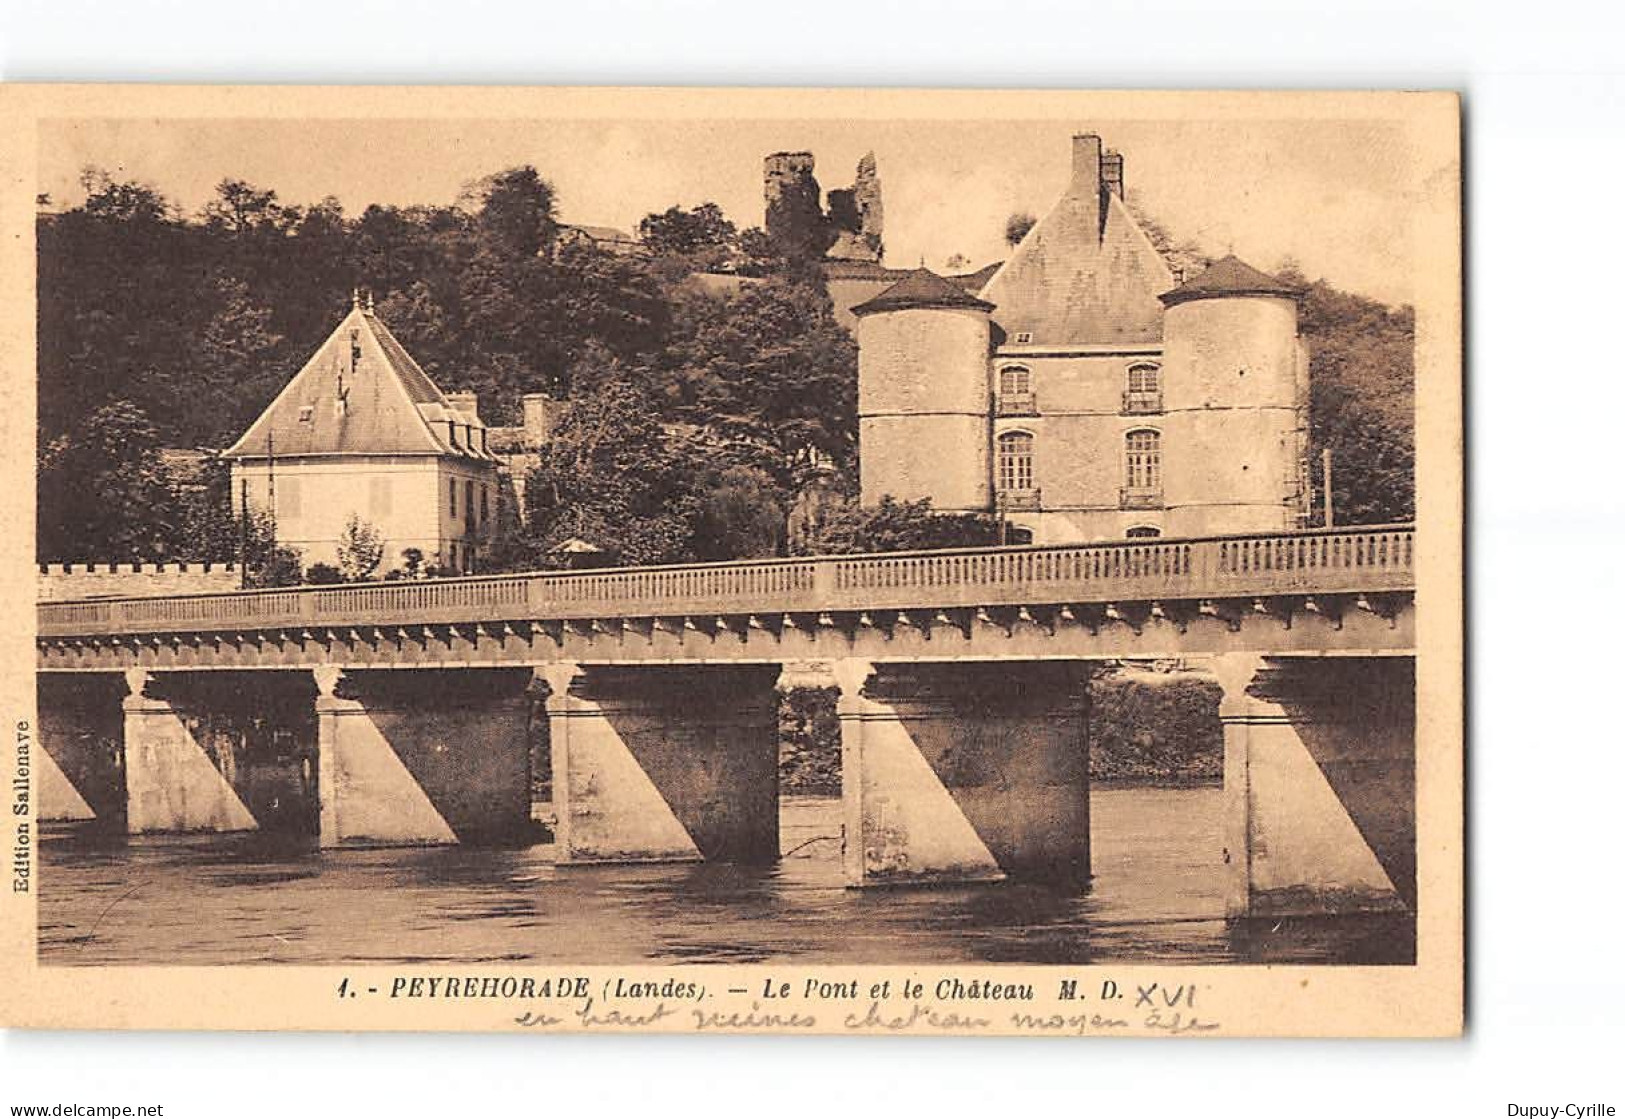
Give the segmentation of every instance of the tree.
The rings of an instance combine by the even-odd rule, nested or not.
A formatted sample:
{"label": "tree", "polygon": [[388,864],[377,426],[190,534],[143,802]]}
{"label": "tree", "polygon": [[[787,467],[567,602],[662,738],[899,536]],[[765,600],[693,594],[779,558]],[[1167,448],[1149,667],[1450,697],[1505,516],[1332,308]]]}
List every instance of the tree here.
{"label": "tree", "polygon": [[227,178],[216,187],[216,197],[203,208],[206,225],[232,235],[267,233],[279,237],[288,233],[300,220],[302,212],[296,207],[286,207],[278,203],[275,190],[261,190],[242,180]]}
{"label": "tree", "polygon": [[556,226],[554,210],[555,193],[551,184],[541,177],[535,167],[528,164],[511,168],[486,177],[472,187],[469,193],[477,204],[476,225],[487,240],[501,251],[520,257],[534,257],[551,238]]}
{"label": "tree", "polygon": [[139,407],[159,429],[161,439],[176,404],[173,372],[190,366],[189,346],[201,315],[192,291],[204,270],[196,231],[174,218],[170,202],[145,184],[115,181],[93,168],[83,176],[89,194],[82,207],[38,220],[38,358],[39,418],[42,442],[80,428],[96,409],[119,399]]}
{"label": "tree", "polygon": [[367,580],[377,571],[383,555],[383,537],[376,527],[364,521],[356,514],[352,513],[347,520],[337,547],[337,569],[344,582],[359,582]]}
{"label": "tree", "polygon": [[346,582],[339,568],[323,562],[312,564],[306,571],[303,582],[310,585],[332,585]]}
{"label": "tree", "polygon": [[1319,476],[1322,449],[1331,449],[1333,462],[1333,509],[1337,523],[1351,524],[1405,521],[1414,518],[1414,312],[1408,307],[1394,309],[1370,299],[1336,289],[1322,279],[1311,283],[1293,266],[1277,277],[1300,290],[1299,330],[1310,354],[1310,422],[1311,466],[1318,486],[1325,483]]}
{"label": "tree", "polygon": [[676,421],[705,426],[738,444],[756,446],[762,453],[759,463],[787,493],[807,474],[827,464],[849,471],[856,455],[857,354],[851,335],[836,321],[828,295],[819,283],[774,277],[727,297],[693,293],[678,301],[665,347],[638,373],[665,415]]}
{"label": "tree", "polygon": [[215,457],[202,468],[202,485],[180,490],[177,538],[174,553],[189,562],[234,562],[238,560],[243,538],[239,521],[233,512],[230,463]]}
{"label": "tree", "polygon": [[692,550],[697,560],[715,561],[778,556],[784,530],[784,513],[773,478],[761,469],[736,464],[700,481],[692,523]]}
{"label": "tree", "polygon": [[853,503],[832,509],[802,543],[801,554],[845,554],[991,546],[999,543],[1000,528],[996,519],[986,514],[945,514],[933,512],[929,498],[903,503],[887,494],[877,506],[863,507]]}
{"label": "tree", "polygon": [[115,181],[104,169],[88,166],[82,170],[79,181],[87,196],[82,208],[84,213],[92,217],[134,225],[162,225],[173,221],[174,206],[151,185],[132,181]]}
{"label": "tree", "polygon": [[110,560],[121,562],[158,560],[173,553],[179,509],[174,485],[161,459],[156,428],[142,410],[127,400],[115,400],[95,410],[80,429],[57,436],[40,447],[37,468],[38,552],[41,563]]}
{"label": "tree", "polygon": [[1011,214],[1006,220],[1004,232],[1004,238],[1007,244],[1013,248],[1021,242],[1037,221],[1036,217],[1029,212],[1022,211]]}
{"label": "tree", "polygon": [[627,380],[609,381],[575,402],[554,433],[537,467],[528,474],[525,493],[528,510],[523,543],[513,558],[528,567],[558,566],[556,547],[573,538],[584,540],[624,564],[670,563],[692,559],[690,518],[694,507],[694,481],[699,471],[682,444],[667,435],[642,389]]}
{"label": "tree", "polygon": [[690,211],[674,206],[663,212],[649,214],[639,223],[639,236],[646,248],[655,255],[673,255],[697,259],[703,257],[720,259],[734,247],[738,231],[714,202],[704,202]]}
{"label": "tree", "polygon": [[244,556],[244,585],[250,588],[266,588],[299,585],[302,581],[302,551],[277,541],[274,517],[266,510],[249,508],[246,523],[238,522]]}
{"label": "tree", "polygon": [[283,338],[270,330],[272,311],[252,300],[247,284],[224,274],[215,278],[216,309],[201,329],[190,386],[177,386],[176,395],[186,416],[178,425],[188,440],[215,445],[229,443],[254,420],[285,383],[289,372],[279,360]]}

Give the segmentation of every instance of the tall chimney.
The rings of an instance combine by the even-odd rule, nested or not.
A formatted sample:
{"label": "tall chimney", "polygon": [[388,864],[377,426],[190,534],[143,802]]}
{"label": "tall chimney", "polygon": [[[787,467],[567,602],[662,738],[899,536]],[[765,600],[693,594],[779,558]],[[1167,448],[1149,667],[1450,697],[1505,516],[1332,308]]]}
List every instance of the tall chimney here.
{"label": "tall chimney", "polygon": [[530,448],[539,447],[548,442],[558,419],[555,403],[547,393],[526,393],[522,398],[524,440]]}
{"label": "tall chimney", "polygon": [[466,390],[446,393],[447,400],[453,409],[472,420],[478,420],[478,398],[475,392]]}
{"label": "tall chimney", "polygon": [[1098,135],[1091,133],[1074,134],[1072,141],[1072,173],[1065,199],[1079,211],[1079,223],[1082,227],[1095,229],[1097,237],[1103,232],[1102,163],[1102,142]]}
{"label": "tall chimney", "polygon": [[1107,149],[1101,160],[1103,186],[1121,200],[1124,196],[1124,159],[1121,153]]}
{"label": "tall chimney", "polygon": [[1102,146],[1101,137],[1092,133],[1078,133],[1072,137],[1072,175],[1068,190],[1069,194],[1085,196],[1098,193],[1101,180]]}

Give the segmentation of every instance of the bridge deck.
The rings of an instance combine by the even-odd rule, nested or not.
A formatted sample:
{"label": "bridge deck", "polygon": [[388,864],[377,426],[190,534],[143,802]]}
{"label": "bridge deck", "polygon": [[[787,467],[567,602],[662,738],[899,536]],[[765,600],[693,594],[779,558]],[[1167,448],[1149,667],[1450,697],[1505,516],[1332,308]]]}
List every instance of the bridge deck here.
{"label": "bridge deck", "polygon": [[222,632],[287,628],[478,623],[525,619],[559,620],[810,613],[968,607],[1225,600],[1287,595],[1355,595],[1415,590],[1414,528],[1409,524],[1218,537],[1119,541],[1089,544],[800,558],[560,573],[554,572],[166,596],[43,602],[36,607],[40,638]]}

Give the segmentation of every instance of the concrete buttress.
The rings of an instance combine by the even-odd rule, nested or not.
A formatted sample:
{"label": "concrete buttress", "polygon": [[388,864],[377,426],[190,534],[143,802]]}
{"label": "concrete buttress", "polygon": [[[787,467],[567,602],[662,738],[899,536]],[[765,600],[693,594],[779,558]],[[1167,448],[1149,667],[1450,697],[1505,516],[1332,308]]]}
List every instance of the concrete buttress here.
{"label": "concrete buttress", "polygon": [[764,864],[778,859],[777,665],[667,665],[630,668],[555,662],[537,668],[546,683],[559,863],[713,861]]}
{"label": "concrete buttress", "polygon": [[1410,657],[1263,658],[1245,653],[1213,657],[1213,670],[1221,686],[1220,718],[1224,733],[1225,859],[1229,869],[1225,909],[1232,918],[1406,909],[1415,906],[1414,663]]}
{"label": "concrete buttress", "polygon": [[531,673],[523,669],[473,669],[341,672],[327,665],[316,669],[321,845],[329,846],[521,841],[529,834],[530,778],[528,735],[532,716]]}
{"label": "concrete buttress", "polygon": [[845,878],[849,886],[966,882],[1011,877],[1078,883],[1089,878],[1088,663],[1079,661],[876,664],[864,661],[836,661],[831,669],[841,691],[838,710],[842,731],[842,779],[846,818]]}
{"label": "concrete buttress", "polygon": [[234,761],[230,753],[212,756],[193,734],[194,728],[175,701],[146,694],[150,678],[144,669],[131,669],[125,674],[130,693],[123,701],[125,766],[128,795],[127,826],[130,834],[206,831],[219,832],[257,829],[258,823],[232,781]]}

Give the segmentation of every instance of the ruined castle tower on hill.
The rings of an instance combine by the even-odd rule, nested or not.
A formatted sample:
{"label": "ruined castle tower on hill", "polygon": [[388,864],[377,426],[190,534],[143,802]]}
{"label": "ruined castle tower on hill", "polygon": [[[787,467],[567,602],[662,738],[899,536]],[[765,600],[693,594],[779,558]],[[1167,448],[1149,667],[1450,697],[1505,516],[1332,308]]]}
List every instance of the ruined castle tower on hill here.
{"label": "ruined castle tower on hill", "polygon": [[883,256],[883,217],[880,182],[873,152],[867,153],[858,163],[852,187],[828,191],[826,212],[824,194],[814,173],[815,159],[811,152],[779,152],[768,155],[764,162],[765,225],[768,234],[796,255],[842,261],[879,263]]}

